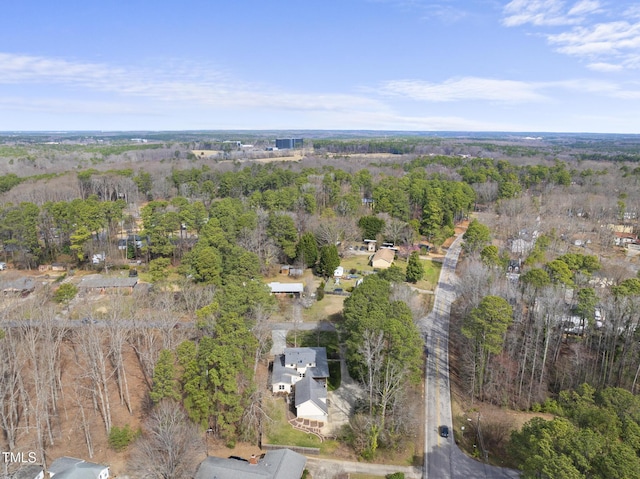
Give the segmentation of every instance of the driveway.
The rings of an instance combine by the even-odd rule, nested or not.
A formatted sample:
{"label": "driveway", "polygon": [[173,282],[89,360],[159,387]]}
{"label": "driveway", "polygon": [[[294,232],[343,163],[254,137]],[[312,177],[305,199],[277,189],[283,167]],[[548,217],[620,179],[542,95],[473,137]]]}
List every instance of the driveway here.
{"label": "driveway", "polygon": [[323,429],[323,434],[327,436],[335,435],[344,424],[348,424],[356,403],[358,399],[364,397],[364,392],[360,385],[350,377],[346,366],[344,345],[341,344],[340,362],[341,380],[340,386],[337,390],[328,392],[329,410],[329,420]]}

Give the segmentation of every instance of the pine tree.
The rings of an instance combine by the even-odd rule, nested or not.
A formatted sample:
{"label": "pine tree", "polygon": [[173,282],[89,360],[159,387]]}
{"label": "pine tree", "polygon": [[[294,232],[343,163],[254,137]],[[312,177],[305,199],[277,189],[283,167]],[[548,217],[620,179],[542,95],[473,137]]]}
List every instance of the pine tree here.
{"label": "pine tree", "polygon": [[175,379],[174,354],[169,350],[163,349],[160,353],[159,357],[154,369],[153,378],[153,387],[150,396],[152,400],[155,404],[159,403],[162,399],[167,398],[178,400],[180,396],[178,392],[177,383]]}
{"label": "pine tree", "polygon": [[423,278],[425,273],[423,264],[421,263],[418,252],[414,250],[411,254],[409,258],[406,273],[406,280],[412,283],[416,283]]}
{"label": "pine tree", "polygon": [[340,264],[340,260],[337,248],[335,245],[330,245],[324,246],[320,249],[320,256],[319,263],[317,269],[318,274],[326,278],[332,276],[334,271]]}

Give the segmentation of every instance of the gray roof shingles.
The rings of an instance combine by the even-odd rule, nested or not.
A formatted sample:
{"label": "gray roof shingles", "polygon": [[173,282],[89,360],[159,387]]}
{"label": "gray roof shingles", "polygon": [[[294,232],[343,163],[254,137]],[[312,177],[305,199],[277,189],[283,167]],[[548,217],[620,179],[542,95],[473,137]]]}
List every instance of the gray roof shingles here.
{"label": "gray roof shingles", "polygon": [[52,462],[48,470],[53,474],[56,479],[97,479],[99,475],[106,467],[98,464],[87,462],[83,460],[65,456],[57,459]]}
{"label": "gray roof shingles", "polygon": [[194,479],[300,479],[306,463],[306,457],[287,449],[282,449],[267,452],[255,465],[235,459],[228,459],[208,456],[200,465]]}
{"label": "gray roof shingles", "polygon": [[307,376],[295,384],[295,406],[297,407],[310,400],[327,415],[328,413],[328,409],[326,403],[322,399],[327,399],[327,392],[324,385],[309,376]]}
{"label": "gray roof shingles", "polygon": [[132,277],[128,277],[106,276],[98,274],[92,274],[84,277],[77,287],[82,288],[98,288],[121,287],[133,287],[138,283],[138,278]]}

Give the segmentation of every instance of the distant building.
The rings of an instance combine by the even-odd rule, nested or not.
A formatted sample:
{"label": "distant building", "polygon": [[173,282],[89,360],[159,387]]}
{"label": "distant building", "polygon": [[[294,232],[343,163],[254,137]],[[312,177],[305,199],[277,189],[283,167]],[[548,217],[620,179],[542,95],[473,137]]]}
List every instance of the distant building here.
{"label": "distant building", "polygon": [[284,139],[275,139],[275,147],[278,149],[287,149],[302,148],[303,144],[303,138],[288,138]]}

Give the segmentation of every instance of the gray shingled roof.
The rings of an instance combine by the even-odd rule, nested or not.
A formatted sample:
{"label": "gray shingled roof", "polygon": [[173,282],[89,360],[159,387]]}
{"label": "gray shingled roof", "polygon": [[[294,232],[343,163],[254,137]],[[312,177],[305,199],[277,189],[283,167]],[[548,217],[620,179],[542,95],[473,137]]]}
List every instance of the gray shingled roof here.
{"label": "gray shingled roof", "polygon": [[98,274],[93,274],[84,277],[77,287],[82,288],[98,288],[121,287],[133,287],[138,283],[138,278],[134,277],[105,276]]}
{"label": "gray shingled roof", "polygon": [[9,292],[14,291],[22,292],[23,291],[32,291],[35,287],[35,283],[32,278],[20,277],[22,278],[8,279],[0,281],[0,291],[5,291]]}
{"label": "gray shingled roof", "polygon": [[328,409],[326,403],[322,399],[327,399],[327,391],[324,385],[309,376],[306,376],[295,384],[295,406],[297,407],[310,400],[315,404],[326,414],[328,414]]}
{"label": "gray shingled roof", "polygon": [[306,347],[299,348],[284,348],[285,364],[295,364],[296,366],[305,367],[309,364],[316,363],[316,352],[314,349]]}
{"label": "gray shingled roof", "polygon": [[276,479],[300,479],[304,470],[306,459],[303,455],[297,453],[289,449],[280,449],[278,450],[268,451],[263,459],[260,460],[259,465],[264,465],[265,469],[271,473],[271,478]]}
{"label": "gray shingled roof", "polygon": [[268,284],[272,294],[273,293],[303,293],[304,289],[304,283],[288,283],[272,282]]}
{"label": "gray shingled roof", "polygon": [[256,465],[252,465],[246,462],[235,459],[228,459],[208,456],[200,465],[194,479],[300,479],[306,463],[306,457],[287,449],[267,451],[264,457],[260,459]]}
{"label": "gray shingled roof", "polygon": [[283,383],[292,384],[291,377],[294,376],[299,376],[296,370],[292,368],[286,368],[284,364],[285,355],[277,355],[274,359],[272,377],[272,383],[274,384]]}
{"label": "gray shingled roof", "polygon": [[[325,378],[329,377],[329,371],[327,357],[326,348],[322,347],[303,347],[299,348],[284,348],[284,360],[283,369],[285,364],[294,364],[299,367],[307,367],[307,364],[311,364],[315,363],[315,367],[308,368],[308,373],[315,378]],[[277,358],[274,362],[274,378],[275,380],[276,363],[278,363]]]}
{"label": "gray shingled roof", "polygon": [[55,460],[50,466],[48,470],[57,479],[97,479],[99,475],[107,466],[101,465],[70,457],[63,457]]}

